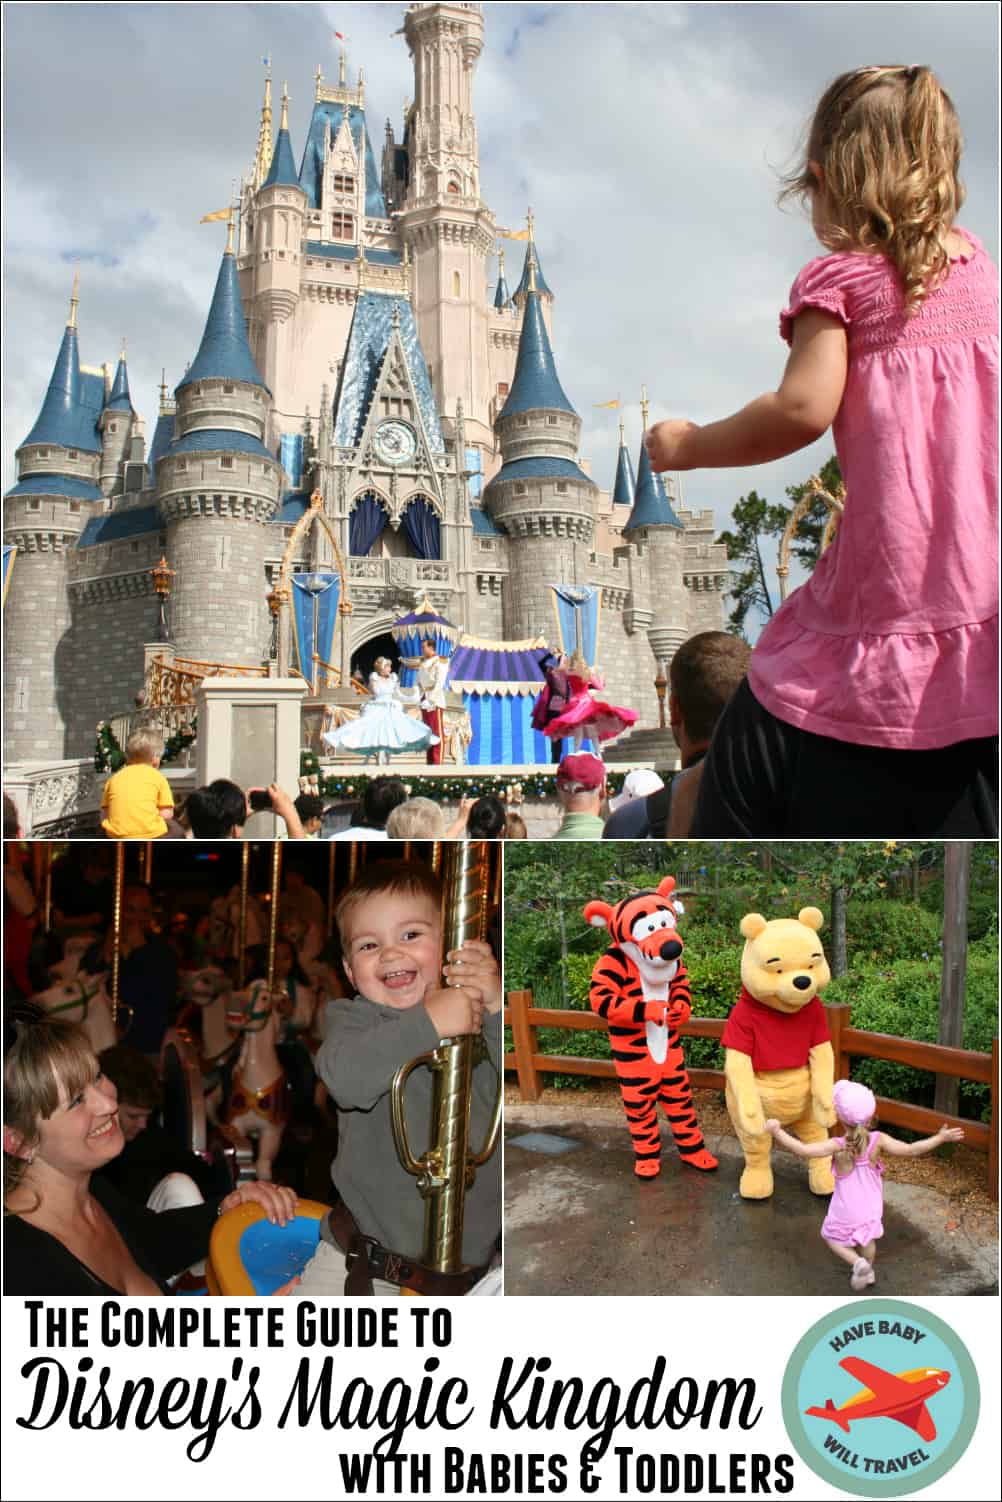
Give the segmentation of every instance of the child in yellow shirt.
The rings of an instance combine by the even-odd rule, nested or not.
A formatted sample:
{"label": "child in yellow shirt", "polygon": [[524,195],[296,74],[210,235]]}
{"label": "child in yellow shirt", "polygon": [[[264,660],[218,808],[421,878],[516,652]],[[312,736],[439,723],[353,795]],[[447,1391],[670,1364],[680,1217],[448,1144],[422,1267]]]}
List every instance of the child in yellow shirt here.
{"label": "child in yellow shirt", "polygon": [[141,728],[130,734],[126,746],[127,765],[111,776],[105,784],[101,806],[103,814],[102,827],[109,838],[160,838],[168,832],[166,820],[172,819],[174,804],[173,796],[167,780],[158,770],[164,749],[164,741],[156,730]]}

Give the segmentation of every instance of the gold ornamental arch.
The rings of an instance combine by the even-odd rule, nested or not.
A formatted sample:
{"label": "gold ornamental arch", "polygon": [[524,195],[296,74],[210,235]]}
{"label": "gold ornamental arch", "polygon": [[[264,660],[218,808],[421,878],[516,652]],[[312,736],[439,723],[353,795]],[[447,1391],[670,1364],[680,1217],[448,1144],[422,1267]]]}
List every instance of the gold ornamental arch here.
{"label": "gold ornamental arch", "polygon": [[[316,488],[310,495],[308,506],[292,529],[282,556],[277,583],[268,596],[269,609],[277,621],[282,610],[291,604],[291,579],[293,558],[302,540],[317,526],[321,527],[330,542],[335,570],[339,579],[338,625],[341,632],[345,631],[347,618],[353,613],[353,606],[347,596],[347,576],[342,553],[334,530],[324,509],[322,493]],[[314,651],[311,692],[317,695],[321,687],[340,682],[342,670],[333,664],[325,661]],[[289,668],[293,676],[304,676],[294,668]]]}
{"label": "gold ornamental arch", "polygon": [[820,544],[822,554],[833,540],[843,513],[846,492],[841,480],[831,493],[823,485],[819,475],[814,475],[809,478],[806,490],[795,505],[781,537],[777,570],[781,600],[787,599],[791,545],[801,523],[816,500],[820,499],[825,503],[828,513]]}

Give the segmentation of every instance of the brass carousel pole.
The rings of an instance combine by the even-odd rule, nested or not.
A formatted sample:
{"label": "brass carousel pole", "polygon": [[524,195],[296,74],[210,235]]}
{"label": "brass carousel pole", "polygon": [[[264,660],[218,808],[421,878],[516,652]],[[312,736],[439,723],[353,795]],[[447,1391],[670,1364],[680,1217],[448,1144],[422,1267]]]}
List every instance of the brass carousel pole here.
{"label": "brass carousel pole", "polygon": [[246,982],[245,965],[250,854],[250,844],[244,841],[241,845],[241,875],[238,924],[238,990],[242,990]]}
{"label": "brass carousel pole", "polygon": [[111,985],[110,989],[111,1017],[113,1025],[117,1024],[119,1004],[121,947],[121,931],[122,903],[124,883],[125,847],[124,842],[118,841],[115,845],[115,860],[112,929],[113,946],[111,964]]}
{"label": "brass carousel pole", "polygon": [[274,990],[275,959],[278,930],[282,852],[282,844],[276,840],[273,844],[272,869],[271,904],[269,928],[267,964],[267,979],[269,994]]}
{"label": "brass carousel pole", "polygon": [[[476,1167],[485,1162],[495,1148],[500,1125],[500,1090],[486,1140],[480,1151],[471,1151],[469,1140],[470,1103],[476,1039],[470,1036],[454,1040],[444,1039],[434,1051],[411,1061],[396,1072],[391,1089],[391,1113],[398,1154],[404,1168],[418,1179],[418,1187],[427,1202],[423,1261],[438,1272],[454,1273],[462,1271],[463,1216],[466,1188],[472,1183]],[[457,841],[451,844],[445,856],[444,939],[446,953],[461,947],[465,941],[485,937],[489,871],[486,843]],[[412,1070],[424,1062],[432,1069],[431,1145],[420,1161],[414,1158],[409,1145],[404,1110],[404,1088]]]}
{"label": "brass carousel pole", "polygon": [[145,842],[143,866],[143,881],[146,886],[151,886],[152,879],[153,842],[151,840]]}

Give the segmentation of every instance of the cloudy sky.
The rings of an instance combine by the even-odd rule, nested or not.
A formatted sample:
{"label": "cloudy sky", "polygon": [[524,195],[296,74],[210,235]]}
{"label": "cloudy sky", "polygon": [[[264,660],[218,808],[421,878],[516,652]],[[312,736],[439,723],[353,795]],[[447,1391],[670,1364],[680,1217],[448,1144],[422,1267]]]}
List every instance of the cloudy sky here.
{"label": "cloudy sky", "polygon": [[[816,99],[832,75],[871,62],[925,63],[935,68],[957,105],[967,144],[963,169],[968,197],[961,218],[998,260],[998,30],[996,5],[949,0],[948,4],[485,4],[485,45],[474,84],[483,195],[502,225],[516,225],[534,208],[541,265],[555,295],[555,349],[562,382],[584,420],[582,451],[604,489],[614,476],[617,416],[593,405],[619,396],[634,452],[640,442],[640,385],[649,387],[652,421],[669,414],[704,421],[725,415],[778,381],[784,358],[776,319],[797,269],[818,250],[799,211],[776,208],[777,173],[789,165]],[[4,489],[15,477],[13,454],[37,414],[66,319],[74,259],[81,260],[80,345],[85,364],[114,360],[126,336],[133,400],[153,432],[161,367],[173,387],[196,350],[225,238],[225,225],[198,225],[199,216],[223,206],[255,155],[265,58],[270,55],[277,94],[288,79],[292,141],[298,162],[311,110],[316,65],[336,76],[335,29],[347,34],[350,77],[363,65],[370,131],[377,153],[387,115],[397,130],[413,84],[399,4],[45,4],[5,3]],[[761,469],[692,473],[684,478],[686,505],[712,508],[723,527],[737,498],[753,487],[775,501],[833,452],[828,438],[800,454]],[[509,270],[521,266],[522,247],[510,246]]]}

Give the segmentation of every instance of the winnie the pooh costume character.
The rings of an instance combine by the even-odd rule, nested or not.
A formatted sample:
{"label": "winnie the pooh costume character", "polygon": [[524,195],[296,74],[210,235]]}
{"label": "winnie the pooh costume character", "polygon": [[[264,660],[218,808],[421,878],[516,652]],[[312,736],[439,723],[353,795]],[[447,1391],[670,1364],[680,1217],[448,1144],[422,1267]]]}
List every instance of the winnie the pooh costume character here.
{"label": "winnie the pooh costume character", "polygon": [[653,1178],[659,1173],[661,1149],[657,1104],[664,1108],[682,1164],[706,1171],[717,1168],[717,1160],[707,1149],[697,1121],[678,1028],[687,1023],[692,1011],[689,978],[681,958],[684,946],[675,924],[683,907],[672,895],[676,881],[669,875],[653,890],[634,893],[614,905],[596,899],[585,906],[584,917],[591,925],[607,928],[612,943],[595,964],[590,987],[590,1006],[608,1025],[610,1044],[635,1155],[634,1172],[639,1178]]}
{"label": "winnie the pooh costume character", "polygon": [[[742,992],[726,1023],[722,1039],[725,1055],[726,1105],[746,1159],[739,1190],[743,1198],[762,1199],[772,1196],[774,1184],[770,1161],[772,1138],[765,1128],[766,1118],[775,1118],[805,1144],[825,1140],[835,1119],[832,1104],[834,1058],[826,1019],[818,993],[832,978],[818,934],[824,920],[820,910],[807,906],[793,919],[767,920],[756,912],[743,917],[739,928],[746,941],[741,964]],[[830,1156],[809,1161],[809,1188],[818,1195],[829,1195],[834,1188]]]}

